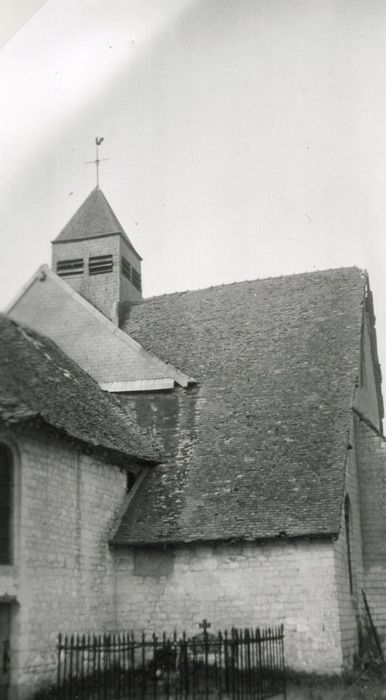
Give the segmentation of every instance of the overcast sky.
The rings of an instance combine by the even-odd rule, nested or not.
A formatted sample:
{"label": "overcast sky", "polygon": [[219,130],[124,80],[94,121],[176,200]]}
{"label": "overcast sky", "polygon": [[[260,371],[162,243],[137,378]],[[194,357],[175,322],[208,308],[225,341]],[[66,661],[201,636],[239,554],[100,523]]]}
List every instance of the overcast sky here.
{"label": "overcast sky", "polygon": [[[146,295],[316,269],[355,265],[368,269],[374,293],[382,364],[386,367],[385,253],[386,248],[386,3],[382,0],[120,0],[25,0],[23,25],[0,50],[0,190],[1,252],[0,307],[4,307],[40,264],[50,261],[50,243],[95,185],[94,167],[84,163],[94,157],[94,136],[103,136],[101,186],[133,243],[143,257],[143,280]],[[10,15],[12,3],[2,3]]]}

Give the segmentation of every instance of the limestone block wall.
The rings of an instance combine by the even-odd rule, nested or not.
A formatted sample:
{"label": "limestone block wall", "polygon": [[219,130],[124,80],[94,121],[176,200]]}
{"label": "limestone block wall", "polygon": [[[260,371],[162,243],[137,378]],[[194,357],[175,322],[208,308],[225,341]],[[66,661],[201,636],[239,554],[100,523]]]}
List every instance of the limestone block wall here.
{"label": "limestone block wall", "polygon": [[17,437],[12,444],[18,446],[20,461],[16,464],[18,484],[15,514],[19,522],[14,565],[10,567],[0,567],[0,597],[8,595],[17,596],[12,609],[11,641],[12,657],[11,685],[18,688],[17,698],[31,697],[32,690],[51,678],[56,668],[56,640],[59,632],[70,633],[102,632],[115,629],[115,615],[113,605],[113,567],[108,542],[125,498],[126,475],[119,467],[106,464],[94,457],[84,455],[55,441],[32,436]]}
{"label": "limestone block wall", "polygon": [[362,525],[364,581],[364,586],[373,618],[379,632],[383,638],[383,644],[386,651],[386,628],[386,444],[385,439],[363,421],[355,418],[355,427],[358,462],[358,470],[360,494],[360,510]]}
{"label": "limestone block wall", "polygon": [[117,617],[122,628],[132,628],[137,631],[158,632],[184,629],[189,633],[199,633],[198,623],[205,617],[211,622],[213,631],[231,628],[285,624],[285,651],[287,665],[297,669],[327,673],[340,672],[343,662],[341,644],[339,613],[335,577],[334,547],[331,540],[319,541],[279,542],[217,545],[193,545],[162,549],[117,550],[115,555],[116,573],[116,589],[115,593]]}
{"label": "limestone block wall", "polygon": [[355,395],[355,405],[357,409],[371,421],[376,428],[381,429],[381,419],[379,411],[375,372],[371,343],[371,332],[370,321],[368,313],[364,310],[361,352],[359,382]]}
{"label": "limestone block wall", "polygon": [[[132,302],[140,300],[142,297],[142,292],[135,287],[132,282],[132,274],[130,282],[121,271],[120,280],[120,301],[128,300]],[[123,256],[130,265],[141,278],[141,260],[137,254],[133,250],[127,242],[125,238],[121,235],[120,240],[120,255]]]}
{"label": "limestone block wall", "polygon": [[[344,665],[350,669],[353,665],[354,658],[358,655],[360,648],[360,626],[363,615],[363,602],[362,595],[363,581],[362,528],[360,512],[360,499],[356,456],[355,441],[352,439],[347,455],[345,479],[345,489],[342,493],[342,507],[340,531],[339,536],[334,546],[337,587]],[[352,575],[352,590],[350,587],[348,540],[346,531],[345,512],[344,502],[347,496],[349,500],[350,506],[349,512],[350,516],[348,525],[349,533],[351,569]]]}

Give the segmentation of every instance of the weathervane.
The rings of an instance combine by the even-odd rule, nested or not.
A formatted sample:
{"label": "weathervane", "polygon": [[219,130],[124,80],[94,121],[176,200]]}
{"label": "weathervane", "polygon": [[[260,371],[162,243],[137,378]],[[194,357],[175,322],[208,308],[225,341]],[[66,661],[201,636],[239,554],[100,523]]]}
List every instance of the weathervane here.
{"label": "weathervane", "polygon": [[96,166],[96,172],[97,188],[99,188],[99,163],[103,161],[109,160],[109,158],[107,158],[99,159],[99,147],[104,140],[104,138],[102,137],[97,137],[95,138],[96,150],[96,159],[93,161],[87,161],[86,164],[90,164],[94,163]]}

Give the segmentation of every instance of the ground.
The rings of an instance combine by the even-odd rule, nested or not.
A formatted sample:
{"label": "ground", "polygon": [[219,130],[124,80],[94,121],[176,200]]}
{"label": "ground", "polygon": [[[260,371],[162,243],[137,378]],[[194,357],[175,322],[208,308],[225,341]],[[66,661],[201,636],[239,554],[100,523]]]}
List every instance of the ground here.
{"label": "ground", "polygon": [[386,700],[386,665],[378,665],[375,661],[370,668],[357,672],[352,676],[344,679],[340,678],[332,679],[323,679],[319,677],[297,678],[289,678],[287,686],[287,700]]}

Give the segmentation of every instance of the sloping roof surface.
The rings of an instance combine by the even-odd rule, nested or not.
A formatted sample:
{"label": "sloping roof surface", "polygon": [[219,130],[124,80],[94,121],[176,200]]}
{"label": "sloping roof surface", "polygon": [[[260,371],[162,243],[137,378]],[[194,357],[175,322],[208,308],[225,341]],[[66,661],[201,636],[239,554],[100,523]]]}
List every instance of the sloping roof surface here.
{"label": "sloping roof surface", "polygon": [[76,440],[141,460],[152,460],[158,456],[150,440],[145,438],[128,414],[124,415],[114,399],[104,393],[95,381],[67,356],[50,340],[0,314],[0,418],[8,422],[18,423],[39,417],[48,424]]}
{"label": "sloping roof surface", "polygon": [[136,252],[102,191],[98,188],[94,188],[53,242],[55,243],[69,241],[80,240],[118,233],[122,234],[129,243],[130,247]]}
{"label": "sloping roof surface", "polygon": [[[24,324],[49,337],[69,356],[98,382],[106,390],[113,391],[148,390],[146,386],[161,380],[166,380],[173,386],[175,381],[183,387],[195,380],[185,375],[169,364],[164,363],[146,350],[121,330],[101,312],[47,266],[43,264],[18,296],[8,307],[7,314],[19,323]],[[126,384],[126,388],[111,386],[117,382]],[[141,387],[141,382],[146,385]]]}
{"label": "sloping roof surface", "polygon": [[[135,339],[164,360],[196,377],[199,387],[180,391],[176,416],[166,443],[170,450],[169,461],[148,476],[128,510],[115,537],[116,545],[239,538],[254,539],[279,536],[328,535],[339,531],[352,402],[359,366],[362,313],[366,279],[356,267],[246,282],[149,299],[132,306],[124,327]],[[164,396],[168,406],[153,402],[148,414],[162,414],[162,430],[170,423],[171,397]],[[143,399],[136,409],[139,419],[146,408]]]}

